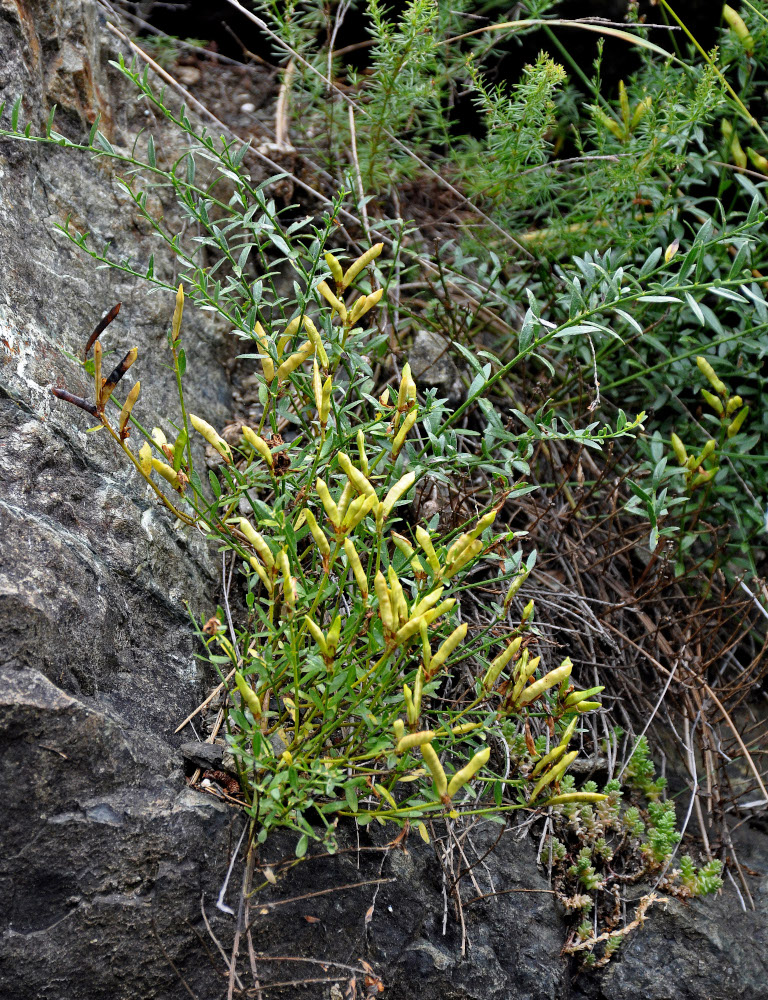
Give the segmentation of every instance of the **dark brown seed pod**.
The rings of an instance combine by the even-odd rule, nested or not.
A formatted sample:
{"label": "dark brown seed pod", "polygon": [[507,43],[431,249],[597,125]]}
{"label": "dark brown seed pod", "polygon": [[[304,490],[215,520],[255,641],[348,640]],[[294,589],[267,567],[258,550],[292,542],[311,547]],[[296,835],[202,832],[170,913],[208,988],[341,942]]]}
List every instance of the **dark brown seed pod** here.
{"label": "dark brown seed pod", "polygon": [[138,348],[132,348],[125,356],[122,360],[110,374],[106,380],[103,386],[99,402],[103,405],[109,398],[119,382],[129,369],[136,359],[138,352]]}
{"label": "dark brown seed pod", "polygon": [[84,351],[84,358],[87,358],[89,351],[104,330],[117,316],[122,305],[119,301],[100,321],[97,325],[86,343]]}
{"label": "dark brown seed pod", "polygon": [[98,416],[98,411],[96,406],[86,400],[71,393],[64,389],[52,388],[51,390],[53,395],[84,410],[95,417]]}

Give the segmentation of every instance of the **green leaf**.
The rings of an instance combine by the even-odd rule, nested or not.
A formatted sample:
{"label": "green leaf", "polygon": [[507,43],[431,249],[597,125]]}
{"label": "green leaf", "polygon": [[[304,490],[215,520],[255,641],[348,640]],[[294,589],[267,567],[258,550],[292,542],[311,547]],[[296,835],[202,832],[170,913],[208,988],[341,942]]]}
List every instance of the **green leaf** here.
{"label": "green leaf", "polygon": [[218,478],[212,470],[209,470],[209,481],[212,490],[217,499],[221,496],[221,487]]}
{"label": "green leaf", "polygon": [[353,785],[347,784],[344,789],[346,801],[350,809],[353,813],[357,813],[358,809],[358,802],[356,792],[356,790]]}
{"label": "green leaf", "polygon": [[52,129],[57,106],[55,103],[51,108],[48,117],[45,128],[45,135],[50,136]]}
{"label": "green leaf", "polygon": [[148,137],[147,148],[148,163],[152,168],[156,167],[156,155],[154,139],[151,132]]}
{"label": "green leaf", "polygon": [[197,472],[194,470],[190,470],[189,476],[191,485],[195,491],[199,496],[203,496],[203,490],[202,483]]}
{"label": "green leaf", "polygon": [[88,145],[93,146],[95,136],[98,130],[98,126],[100,122],[101,117],[101,113],[99,111],[89,133]]}
{"label": "green leaf", "polygon": [[95,135],[96,145],[106,152],[112,155],[115,155],[115,150],[111,144],[101,132],[97,130]]}
{"label": "green leaf", "polygon": [[308,846],[308,838],[307,834],[302,834],[296,846],[295,850],[295,854],[297,858],[301,858],[305,856]]}
{"label": "green leaf", "polygon": [[658,247],[651,253],[642,266],[639,273],[639,277],[642,278],[654,270],[662,255],[662,248]]}
{"label": "green leaf", "polygon": [[182,377],[184,376],[186,369],[186,357],[184,349],[180,348],[178,351],[178,366],[179,376]]}

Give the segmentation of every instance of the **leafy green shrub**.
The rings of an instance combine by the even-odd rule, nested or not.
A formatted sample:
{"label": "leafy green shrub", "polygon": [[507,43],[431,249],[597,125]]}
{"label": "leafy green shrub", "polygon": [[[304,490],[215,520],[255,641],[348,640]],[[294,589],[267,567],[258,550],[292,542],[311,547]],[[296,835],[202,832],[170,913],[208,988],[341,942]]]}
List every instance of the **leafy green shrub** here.
{"label": "leafy green shrub", "polygon": [[[599,62],[580,99],[553,58],[540,56],[508,91],[486,83],[481,66],[502,32],[454,44],[471,23],[465,10],[414,0],[396,25],[379,4],[372,4],[373,72],[351,80],[359,99],[351,119],[346,102],[328,98],[327,58],[315,40],[327,14],[320,5],[263,5],[278,30],[278,50],[296,59],[294,127],[331,135],[325,166],[345,184],[324,212],[285,223],[275,199],[247,173],[248,147],[198,130],[135,66],[118,65],[142,97],[182,134],[186,148],[168,168],[151,134],[129,153],[113,146],[95,124],[86,143],[75,143],[48,127],[36,138],[20,124],[18,101],[2,134],[108,157],[124,169],[123,187],[181,274],[179,292],[161,265],[117,256],[67,225],[65,235],[99,262],[178,295],[168,340],[180,401],[170,438],[135,421],[138,385],[115,410],[115,389],[135,355],[102,380],[98,346],[91,367],[95,402],[57,393],[95,416],[179,522],[201,526],[241,570],[245,606],[198,627],[201,639],[233,698],[226,729],[254,830],[262,840],[278,825],[296,830],[299,856],[315,838],[333,850],[338,817],[404,825],[438,815],[490,815],[550,804],[556,817],[550,855],[559,895],[582,922],[569,948],[606,962],[657,897],[643,895],[634,919],[618,927],[615,871],[632,880],[659,875],[678,843],[673,814],[641,740],[626,773],[643,801],[625,807],[618,784],[575,790],[570,742],[602,687],[572,691],[570,661],[548,669],[541,665],[535,610],[520,591],[537,557],[510,527],[508,505],[534,488],[537,459],[558,441],[598,453],[623,439],[636,472],[630,509],[649,520],[651,551],[665,537],[676,537],[681,570],[690,549],[708,545],[698,520],[716,496],[744,555],[762,527],[763,472],[755,457],[765,411],[759,377],[764,351],[764,181],[722,173],[710,128],[727,99],[711,59],[702,73],[642,45],[640,67],[611,103],[600,93]],[[219,313],[241,339],[259,381],[261,420],[225,435],[185,408],[184,293],[198,307]],[[480,201],[468,208],[483,237],[446,243],[434,259],[400,219],[386,219],[387,198],[403,178],[441,179]],[[463,401],[453,410],[390,358],[405,325],[422,322],[453,337],[467,375]],[[417,484],[472,476],[475,501],[447,532],[436,516],[421,524],[410,502]],[[470,86],[489,126],[485,139],[452,140],[446,101],[457,82]],[[686,856],[664,886],[693,895],[718,888],[717,861],[697,869]],[[361,256],[339,251],[338,218],[353,222],[355,207],[379,242]],[[190,229],[179,235],[152,212],[149,196],[159,187],[173,191]],[[689,417],[697,369],[714,391],[700,427]],[[461,609],[483,587],[484,623],[470,629]],[[579,155],[561,171],[553,150],[570,129]],[[399,291],[408,282],[428,286],[426,305],[408,306]],[[210,468],[204,476],[192,461],[194,433],[208,443]],[[738,157],[740,122],[725,129],[728,157]],[[548,5],[539,4],[514,32],[534,29]],[[511,262],[519,243],[532,263]],[[719,177],[718,202],[703,188]],[[500,735],[504,760],[490,752]],[[612,423],[594,416],[603,405]]]}

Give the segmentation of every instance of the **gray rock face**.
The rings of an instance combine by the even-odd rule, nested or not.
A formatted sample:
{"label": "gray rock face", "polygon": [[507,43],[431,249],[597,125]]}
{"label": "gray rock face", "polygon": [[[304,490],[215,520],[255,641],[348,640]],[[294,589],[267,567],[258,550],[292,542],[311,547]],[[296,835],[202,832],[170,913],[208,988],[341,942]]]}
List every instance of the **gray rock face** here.
{"label": "gray rock face", "polygon": [[[1,141],[0,146],[0,623],[0,900],[0,997],[30,1000],[173,1000],[193,994],[205,1000],[227,996],[224,963],[201,921],[201,900],[225,949],[232,943],[233,920],[213,906],[244,822],[240,813],[186,787],[177,725],[206,691],[182,599],[198,614],[215,605],[218,569],[202,537],[178,529],[126,469],[105,434],[86,434],[87,416],[52,398],[51,383],[86,393],[88,380],[67,354],[77,354],[98,318],[119,299],[124,309],[103,340],[109,350],[138,346],[142,395],[137,411],[145,424],[167,426],[175,392],[161,366],[174,298],[127,281],[73,252],[52,227],[72,213],[74,225],[141,261],[156,249],[141,220],[133,215],[109,163],[38,146]],[[387,985],[387,996],[428,1000],[558,1000],[580,996],[594,999],[765,996],[768,851],[760,846],[747,861],[755,871],[755,910],[743,914],[733,893],[711,903],[676,904],[652,917],[603,974],[571,980],[572,967],[559,955],[566,931],[547,885],[535,869],[533,846],[506,833],[493,853],[476,867],[480,893],[464,888],[467,953],[462,955],[462,930],[433,850],[411,836],[407,848],[309,860],[276,886],[260,890],[253,911],[256,952],[354,966],[368,960]],[[109,66],[112,43],[98,6],[85,0],[0,0],[0,98],[10,103],[24,91],[23,115],[38,131],[52,103],[59,104],[58,130],[83,136],[99,112],[112,143],[125,145],[147,118]],[[224,361],[231,353],[219,331],[188,309],[183,334],[190,363],[187,390],[190,407],[221,426],[231,411]],[[341,967],[259,960],[263,982],[352,975]],[[282,996],[335,997],[328,982],[284,991]],[[286,835],[267,844],[265,859],[292,855],[294,840]],[[472,833],[476,859],[499,831],[489,825]],[[225,899],[232,906],[243,874],[237,864]],[[340,844],[355,847],[355,831],[340,830]],[[457,384],[452,368],[438,385]]]}
{"label": "gray rock face", "polygon": [[[2,780],[0,995],[22,998],[173,997],[181,987],[157,941],[183,966],[190,953],[201,984],[215,975],[184,920],[198,921],[201,892],[217,893],[233,817],[212,798],[188,791],[171,731],[199,701],[205,687],[182,598],[200,613],[215,603],[217,570],[203,539],[177,530],[127,470],[104,434],[86,434],[88,416],[52,398],[51,383],[87,394],[87,378],[66,354],[79,354],[92,327],[109,306],[122,299],[122,315],[103,337],[106,351],[138,346],[142,396],[137,412],[152,427],[172,412],[173,389],[160,367],[173,300],[115,277],[69,249],[53,227],[72,212],[75,224],[143,260],[155,249],[126,208],[108,164],[30,144],[1,142],[0,151],[0,522],[0,764]],[[109,38],[97,5],[77,0],[0,3],[1,98],[10,104],[23,92],[22,118],[38,131],[52,102],[59,105],[58,129],[74,137],[86,134],[97,113],[114,143],[125,139],[130,117],[142,117],[109,66]],[[190,359],[190,405],[223,422],[229,409],[220,338],[190,315],[184,334]]]}
{"label": "gray rock face", "polygon": [[420,330],[416,335],[408,356],[412,373],[418,385],[438,388],[438,397],[446,398],[452,406],[457,405],[465,395],[466,389],[460,372],[451,355],[451,344],[445,337],[434,331]]}

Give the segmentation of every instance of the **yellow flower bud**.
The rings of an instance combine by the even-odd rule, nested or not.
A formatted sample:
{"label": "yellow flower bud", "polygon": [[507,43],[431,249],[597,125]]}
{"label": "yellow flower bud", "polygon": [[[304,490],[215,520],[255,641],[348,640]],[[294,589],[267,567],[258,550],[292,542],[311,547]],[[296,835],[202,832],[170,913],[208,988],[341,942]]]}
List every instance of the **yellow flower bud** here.
{"label": "yellow flower bud", "polygon": [[358,258],[347,270],[343,276],[342,283],[344,288],[348,287],[357,275],[373,260],[380,255],[383,248],[383,243],[378,243],[372,247]]}
{"label": "yellow flower bud", "polygon": [[242,430],[242,434],[245,439],[251,446],[264,460],[270,469],[274,469],[274,459],[270,449],[266,441],[258,435],[248,425],[243,425]]}
{"label": "yellow flower bud", "polygon": [[504,609],[506,610],[514,597],[522,586],[529,574],[527,567],[522,567],[515,577],[513,577],[503,602]]}
{"label": "yellow flower bud", "polygon": [[414,617],[422,615],[427,611],[435,606],[440,599],[444,590],[444,587],[440,587],[421,598],[414,606],[411,613]]}
{"label": "yellow flower bud", "polygon": [[137,382],[130,391],[123,406],[120,414],[118,426],[121,438],[125,436],[124,433],[126,425],[130,417],[131,412],[138,398],[140,391],[140,382]]}
{"label": "yellow flower bud", "polygon": [[178,341],[180,337],[184,303],[184,295],[183,284],[180,282],[176,296],[174,313],[172,323],[172,340],[174,343]]}
{"label": "yellow flower bud", "polygon": [[486,765],[489,759],[491,751],[490,747],[486,747],[474,755],[466,766],[454,774],[447,786],[446,795],[450,799],[471,779],[480,768]]}
{"label": "yellow flower bud", "polygon": [[340,466],[359,493],[375,496],[375,491],[372,485],[359,469],[354,467],[348,456],[343,452],[339,452],[337,457]]}
{"label": "yellow flower bud", "polygon": [[420,614],[420,618],[424,620],[428,624],[430,624],[439,617],[451,610],[456,605],[456,598],[449,598],[438,605]]}
{"label": "yellow flower bud", "polygon": [[716,447],[716,443],[713,439],[709,439],[705,444],[696,462],[696,466],[702,465],[715,451]]}
{"label": "yellow flower bud", "polygon": [[368,599],[368,587],[366,574],[363,570],[359,556],[352,540],[348,538],[344,542],[344,548],[348,562],[352,569],[355,580],[363,597],[364,601]]}
{"label": "yellow flower bud", "polygon": [[254,330],[254,338],[257,342],[261,350],[260,351],[259,359],[265,379],[269,384],[273,381],[275,372],[274,363],[269,353],[269,340],[260,322],[257,321]]}
{"label": "yellow flower bud", "polygon": [[464,551],[472,540],[469,534],[463,533],[451,544],[446,555],[446,566],[454,563]]}
{"label": "yellow flower bud", "polygon": [[254,529],[246,519],[240,518],[238,524],[240,530],[254,548],[265,565],[271,570],[275,564],[275,559],[268,545],[262,535]]}
{"label": "yellow flower bud", "polygon": [[379,289],[369,295],[360,296],[351,308],[346,321],[348,326],[352,326],[376,305],[380,300],[383,294],[383,289]]}
{"label": "yellow flower bud", "polygon": [[729,439],[739,432],[749,412],[750,406],[744,406],[727,428],[727,436]]}
{"label": "yellow flower bud", "polygon": [[619,102],[623,121],[627,129],[629,127],[630,117],[630,112],[629,99],[627,94],[625,85],[623,80],[619,80]]}
{"label": "yellow flower bud", "polygon": [[432,656],[430,666],[430,673],[436,672],[446,661],[448,657],[463,640],[466,636],[468,627],[467,623],[461,623],[440,646],[435,654]]}
{"label": "yellow flower bud", "polygon": [[725,385],[717,376],[711,364],[702,356],[696,357],[696,364],[700,371],[719,395],[723,396],[727,396],[727,389]]}
{"label": "yellow flower bud", "polygon": [[446,563],[445,577],[450,578],[481,554],[484,548],[484,544],[481,539],[475,539],[465,546],[456,559],[451,563]]}
{"label": "yellow flower bud", "polygon": [[545,806],[577,802],[592,804],[596,804],[607,799],[607,795],[600,793],[578,792],[573,792],[556,795],[549,798],[540,805]]}
{"label": "yellow flower bud", "polygon": [[326,656],[329,654],[329,651],[325,636],[320,628],[307,616],[305,616],[305,622],[308,629],[314,639],[322,654]]}
{"label": "yellow flower bud", "polygon": [[497,515],[497,509],[492,509],[480,518],[476,526],[469,534],[469,539],[478,539],[484,530],[493,524]]}
{"label": "yellow flower bud", "polygon": [[730,151],[732,159],[735,165],[743,169],[747,167],[747,156],[742,147],[738,136],[734,131],[731,138],[730,147]]}
{"label": "yellow flower bud", "polygon": [[261,719],[262,710],[260,702],[256,694],[247,682],[245,678],[240,671],[235,671],[235,683],[244,703],[251,712],[255,719]]}
{"label": "yellow flower bud", "polygon": [[259,577],[262,583],[269,594],[272,595],[274,588],[273,582],[267,574],[261,562],[254,556],[249,557],[249,563]]}
{"label": "yellow flower bud", "polygon": [[768,174],[768,158],[758,153],[751,147],[747,147],[747,154],[751,162],[756,169],[765,174]]}
{"label": "yellow flower bud", "polygon": [[680,465],[681,466],[685,466],[688,460],[688,456],[684,444],[677,434],[673,433],[671,435],[671,442],[674,453]]}
{"label": "yellow flower bud", "polygon": [[335,256],[329,252],[325,252],[324,257],[334,279],[338,286],[342,286],[344,282],[343,271],[340,264]]}
{"label": "yellow flower bud", "polygon": [[624,131],[618,123],[601,108],[596,107],[593,112],[596,120],[600,122],[605,127],[619,140],[623,140],[625,137]]}
{"label": "yellow flower bud", "polygon": [[483,686],[488,692],[492,689],[501,672],[511,659],[516,656],[520,648],[522,641],[522,637],[517,637],[510,643],[504,651],[492,660],[490,665],[483,680]]}
{"label": "yellow flower bud", "polygon": [[438,796],[441,800],[447,791],[447,779],[444,770],[434,749],[430,743],[426,743],[420,747],[420,751],[429,770],[433,779]]}
{"label": "yellow flower bud", "polygon": [[317,286],[318,291],[341,317],[342,321],[346,320],[347,316],[347,312],[346,307],[342,301],[335,295],[325,281],[321,281]]}
{"label": "yellow flower bud", "polygon": [[179,478],[177,472],[170,466],[155,458],[151,458],[152,468],[172,486],[176,489],[179,485]]}
{"label": "yellow flower bud", "polygon": [[337,615],[331,625],[327,635],[327,641],[329,652],[335,655],[339,643],[342,623],[341,617]]}
{"label": "yellow flower bud", "polygon": [[340,526],[341,520],[338,507],[331,497],[327,486],[324,481],[318,478],[316,481],[316,491],[321,500],[327,516],[334,528]]}
{"label": "yellow flower bud", "polygon": [[539,760],[531,773],[530,778],[534,777],[547,767],[554,764],[562,757],[566,750],[566,746],[560,745],[552,750],[546,755]]}
{"label": "yellow flower bud", "polygon": [[139,450],[139,461],[141,470],[144,476],[148,478],[152,470],[152,451],[151,446],[146,440]]}
{"label": "yellow flower bud", "polygon": [[409,725],[415,725],[418,719],[418,714],[415,707],[413,697],[411,690],[407,684],[403,684],[403,695],[406,707],[406,713]]}
{"label": "yellow flower bud", "polygon": [[401,622],[405,622],[408,617],[408,609],[402,586],[398,577],[391,564],[389,565],[387,572],[389,583],[390,598],[391,606],[393,611],[394,625],[395,630],[397,630]]}
{"label": "yellow flower bud", "polygon": [[401,427],[393,441],[391,456],[393,459],[397,458],[404,444],[408,434],[416,422],[418,414],[415,406],[406,416]]}
{"label": "yellow flower bud", "polygon": [[[604,690],[604,686],[600,685],[581,691],[574,691],[567,697],[563,703],[563,707],[567,709]],[[570,725],[576,725],[574,720]]]}
{"label": "yellow flower bud", "polygon": [[313,513],[309,508],[305,508],[303,512],[311,533],[315,541],[322,556],[326,558],[330,556],[330,545],[325,535],[319,526]]}
{"label": "yellow flower bud", "polygon": [[679,249],[679,239],[676,238],[665,250],[664,258],[666,263],[669,263],[677,253]]}
{"label": "yellow flower bud", "polygon": [[570,676],[572,669],[572,665],[568,659],[561,666],[547,673],[543,677],[526,688],[521,694],[518,700],[518,704],[522,706],[531,702],[549,689],[559,684],[566,678]]}
{"label": "yellow flower bud", "polygon": [[705,400],[717,414],[722,416],[724,412],[723,404],[719,397],[705,389],[701,389],[701,393]]}
{"label": "yellow flower bud", "polygon": [[415,747],[420,747],[431,742],[434,738],[436,734],[433,730],[427,730],[421,732],[405,735],[398,742],[395,749],[396,753],[400,754]]}
{"label": "yellow flower bud", "polygon": [[411,396],[412,390],[411,386],[415,390],[415,384],[412,379],[410,365],[406,363],[402,370],[397,403],[397,407],[398,411],[404,411],[407,407],[410,400],[415,398],[415,391]]}
{"label": "yellow flower bud", "polygon": [[535,604],[532,598],[525,607],[521,616],[521,624],[523,624],[529,620],[533,614],[534,610]]}
{"label": "yellow flower bud", "polygon": [[362,495],[357,498],[351,503],[342,520],[342,527],[347,531],[352,529],[358,525],[364,518],[378,506],[378,499],[375,493],[367,496]]}
{"label": "yellow flower bud", "polygon": [[547,785],[559,779],[568,767],[578,755],[578,751],[573,751],[564,755],[558,763],[546,773],[542,776],[535,786],[529,798],[529,804],[535,800],[541,790]]}
{"label": "yellow flower bud", "polygon": [[361,427],[357,432],[356,436],[356,440],[358,451],[360,469],[365,477],[369,477],[369,466],[367,454],[365,446],[365,436]]}
{"label": "yellow flower bud", "polygon": [[640,122],[651,108],[653,103],[653,98],[649,95],[638,103],[632,116],[629,127],[630,132],[634,132]]}
{"label": "yellow flower bud", "polygon": [[[408,492],[415,482],[415,473],[410,472],[397,481],[389,490],[382,504],[384,521],[388,518],[398,500],[399,500]],[[413,554],[413,548],[410,553]]]}
{"label": "yellow flower bud", "polygon": [[295,611],[297,596],[296,578],[289,574],[283,576],[283,595],[285,603],[291,612]]}
{"label": "yellow flower bud", "polygon": [[298,351],[290,355],[285,361],[281,363],[277,370],[277,375],[278,383],[282,382],[306,360],[313,351],[313,344],[309,341],[305,341],[298,350]]}
{"label": "yellow flower bud", "polygon": [[481,723],[463,723],[451,728],[451,733],[456,736],[460,736],[465,735],[479,728],[484,724]]}
{"label": "yellow flower bud", "polygon": [[304,318],[304,324],[308,335],[323,368],[327,369],[329,365],[329,360],[321,338],[320,334],[311,318],[305,315]]}
{"label": "yellow flower bud", "polygon": [[374,587],[379,605],[379,614],[386,631],[394,632],[394,617],[388,588],[384,576],[379,570],[374,578]]}
{"label": "yellow flower bud", "polygon": [[419,524],[415,530],[416,537],[426,556],[429,564],[435,575],[439,576],[441,572],[441,568],[433,547],[429,533]]}
{"label": "yellow flower bud", "polygon": [[722,9],[723,18],[742,45],[747,55],[752,56],[754,49],[754,41],[746,24],[736,10],[728,5],[724,5]]}
{"label": "yellow flower bud", "polygon": [[228,444],[215,430],[210,424],[193,414],[189,414],[189,419],[195,429],[225,460],[228,464],[232,464],[232,457],[230,448]]}

